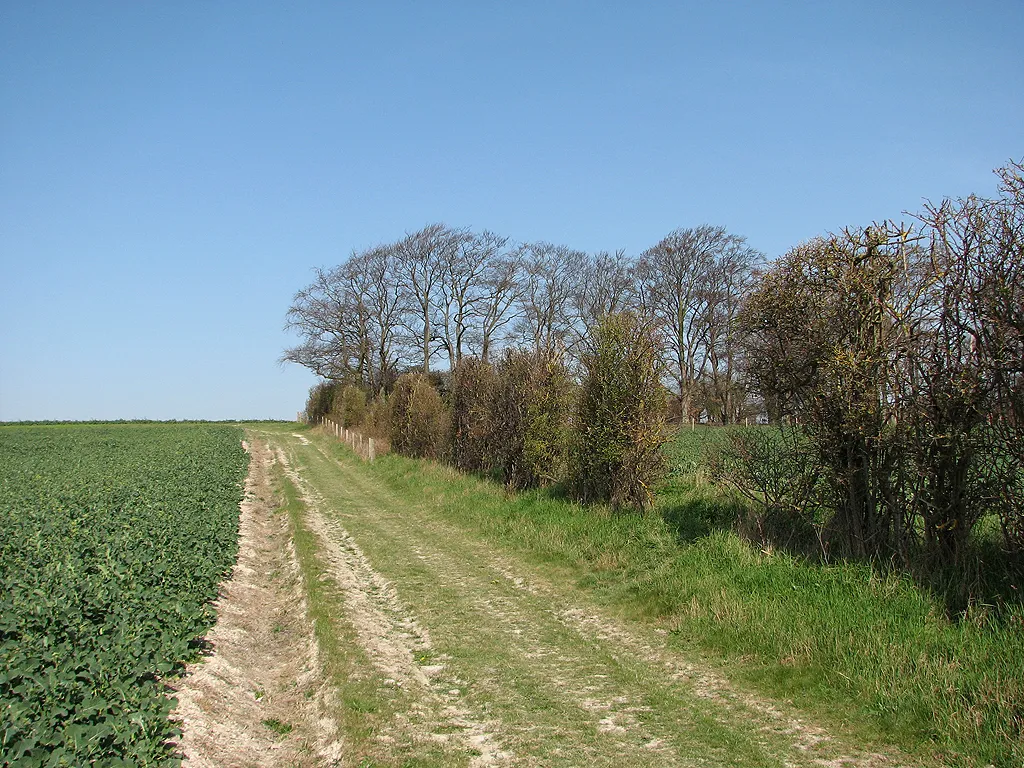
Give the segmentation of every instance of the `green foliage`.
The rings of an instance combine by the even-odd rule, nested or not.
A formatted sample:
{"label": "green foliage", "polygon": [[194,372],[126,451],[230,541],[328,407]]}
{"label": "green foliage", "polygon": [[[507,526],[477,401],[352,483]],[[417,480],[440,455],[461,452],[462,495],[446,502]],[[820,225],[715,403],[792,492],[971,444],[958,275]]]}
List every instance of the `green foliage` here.
{"label": "green foliage", "polygon": [[509,486],[523,488],[551,485],[565,478],[568,451],[568,420],[571,408],[574,387],[566,368],[560,360],[539,352],[533,353],[520,350],[508,350],[497,365],[496,371],[499,382],[494,395],[492,461]]}
{"label": "green foliage", "polygon": [[498,383],[494,368],[488,363],[472,358],[464,358],[457,366],[452,376],[450,436],[451,460],[454,466],[464,471],[486,473],[494,467],[494,398]]}
{"label": "green foliage", "polygon": [[442,400],[437,390],[425,375],[418,373],[406,373],[397,380],[389,401],[390,448],[400,453],[417,458],[437,458],[442,454],[445,431],[446,415]]}
{"label": "green foliage", "polygon": [[261,721],[262,724],[279,736],[284,736],[288,734],[293,730],[293,726],[291,723],[274,718],[269,718]]}
{"label": "green foliage", "polygon": [[160,680],[181,670],[183,662],[196,656],[199,640],[215,618],[210,605],[235,559],[241,483],[248,463],[237,427],[191,425],[62,426],[0,429],[0,650],[0,763],[7,765],[177,765],[168,742],[177,733],[166,718],[173,705]]}
{"label": "green foliage", "polygon": [[354,384],[347,384],[343,386],[335,388],[332,406],[332,413],[340,423],[346,427],[351,428],[362,426],[366,418],[368,407],[367,396],[364,390]]}
{"label": "green foliage", "polygon": [[317,424],[325,417],[329,416],[334,408],[336,397],[341,388],[339,384],[335,382],[322,381],[313,386],[310,390],[307,400],[305,412],[307,421],[312,424]]}
{"label": "green foliage", "polygon": [[644,510],[653,503],[653,488],[663,475],[664,463],[661,447],[664,442],[665,420],[665,401],[659,378],[658,347],[650,329],[630,313],[605,316],[592,331],[590,345],[582,357],[585,375],[578,408],[570,485],[576,496],[585,501],[609,502],[616,508],[628,507]]}
{"label": "green foliage", "polygon": [[808,450],[808,439],[801,429],[791,427],[774,427],[735,428],[724,432],[725,441],[706,452],[704,459],[713,479],[738,491],[749,502],[737,522],[738,531],[747,539],[761,546],[780,547],[792,552],[813,556],[820,555],[820,532],[828,506],[828,489],[823,482],[812,451]]}
{"label": "green foliage", "polygon": [[[951,612],[963,612],[975,597],[976,575],[991,569],[991,561],[981,563],[978,547],[987,543],[974,532],[987,516],[1002,515],[1004,532],[1012,528],[1014,480],[1004,471],[1016,440],[1005,441],[1012,403],[999,396],[995,371],[1014,364],[1007,359],[988,361],[979,339],[992,328],[1010,325],[1004,311],[980,313],[972,298],[996,279],[989,267],[1015,258],[1005,252],[975,253],[972,246],[955,249],[947,236],[940,248],[936,231],[918,232],[889,223],[823,237],[794,249],[776,264],[747,299],[738,328],[746,344],[748,370],[756,388],[776,412],[797,418],[806,437],[773,457],[736,444],[732,464],[747,462],[747,470],[730,473],[734,484],[750,496],[773,497],[768,485],[784,465],[800,464],[802,476],[820,476],[827,489],[827,517],[818,528],[824,552],[912,570],[946,594]],[[816,517],[815,503],[804,494],[812,508],[795,515],[801,523]],[[775,494],[774,510],[788,515],[787,503]],[[934,244],[927,250],[920,245],[927,237]],[[967,240],[977,242],[976,230]]]}

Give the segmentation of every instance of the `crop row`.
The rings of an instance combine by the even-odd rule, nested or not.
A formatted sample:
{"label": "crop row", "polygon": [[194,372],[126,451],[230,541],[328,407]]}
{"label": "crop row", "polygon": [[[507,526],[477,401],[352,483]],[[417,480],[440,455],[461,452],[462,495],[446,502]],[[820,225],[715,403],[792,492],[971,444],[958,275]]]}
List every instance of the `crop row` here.
{"label": "crop row", "polygon": [[0,427],[0,764],[32,766],[91,765],[102,766],[173,765],[174,726],[167,718],[174,704],[162,682],[195,656],[214,615],[210,604],[237,554],[238,510],[247,463],[237,427],[205,425],[82,425],[54,427]]}

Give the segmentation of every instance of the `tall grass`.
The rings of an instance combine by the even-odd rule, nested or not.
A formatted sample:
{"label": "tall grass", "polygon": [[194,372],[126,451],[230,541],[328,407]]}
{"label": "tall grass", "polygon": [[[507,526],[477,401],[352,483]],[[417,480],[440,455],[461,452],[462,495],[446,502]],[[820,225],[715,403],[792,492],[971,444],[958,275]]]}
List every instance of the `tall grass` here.
{"label": "tall grass", "polygon": [[574,505],[550,490],[510,494],[504,488],[445,467],[392,455],[366,467],[378,480],[413,504],[428,504],[440,514],[538,562],[557,567],[597,599],[639,619],[669,627],[671,644],[700,650],[718,658],[735,676],[753,683],[769,695],[793,699],[799,706],[833,723],[847,723],[863,740],[882,739],[955,765],[1024,766],[1024,611],[1015,608],[998,626],[978,610],[957,623],[947,619],[942,604],[900,576],[881,577],[863,564],[812,565],[781,552],[754,548],[729,530],[739,502],[687,472],[676,472],[659,497],[656,515],[613,514],[606,508]]}

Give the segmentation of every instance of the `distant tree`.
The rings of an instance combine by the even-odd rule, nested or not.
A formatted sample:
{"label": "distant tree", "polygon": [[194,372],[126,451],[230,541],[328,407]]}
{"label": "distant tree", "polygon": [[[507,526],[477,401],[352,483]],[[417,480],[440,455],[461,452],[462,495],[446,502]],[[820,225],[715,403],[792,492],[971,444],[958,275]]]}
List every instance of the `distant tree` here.
{"label": "distant tree", "polygon": [[343,267],[332,270],[316,269],[314,282],[296,293],[287,314],[286,328],[299,332],[300,342],[283,353],[282,361],[298,363],[308,368],[318,375],[329,380],[340,380],[353,377],[359,378],[366,362],[367,344],[364,326],[365,312],[358,298],[347,290]]}
{"label": "distant tree", "polygon": [[496,310],[505,311],[495,300],[495,286],[490,279],[498,268],[498,262],[504,257],[509,239],[489,232],[476,234],[465,231],[452,232],[455,247],[441,251],[441,271],[435,302],[435,317],[433,324],[441,348],[447,354],[449,370],[454,370],[469,349],[483,345],[486,320],[490,319],[492,336],[494,326],[500,322],[500,317],[490,317]]}
{"label": "distant tree", "polygon": [[527,245],[523,254],[518,295],[519,305],[519,325],[520,339],[536,352],[550,359],[560,355],[571,348],[573,340],[579,336],[573,332],[578,323],[573,297],[578,293],[582,270],[586,260],[586,254],[567,247],[540,242]]}
{"label": "distant tree", "polygon": [[364,378],[364,387],[370,392],[380,395],[390,386],[402,361],[400,332],[402,313],[402,298],[399,291],[392,246],[378,246],[355,256],[350,262],[349,289],[359,296],[368,318],[368,345],[371,349],[369,375]]}
{"label": "distant tree", "polygon": [[524,246],[516,246],[502,249],[487,264],[481,277],[480,292],[475,308],[479,324],[480,342],[480,357],[483,362],[490,362],[494,351],[520,316],[521,295],[522,283],[520,279]]}
{"label": "distant tree", "polygon": [[411,233],[394,245],[393,250],[396,265],[395,270],[397,285],[404,302],[407,329],[418,339],[422,356],[422,370],[424,374],[429,374],[435,336],[432,320],[446,264],[451,262],[465,233],[454,231],[442,224],[438,223],[429,225],[418,231]]}
{"label": "distant tree", "polygon": [[703,225],[696,228],[680,229],[671,233],[641,255],[637,266],[639,301],[642,312],[656,320],[663,341],[666,370],[676,388],[680,412],[685,419],[693,408],[708,355],[707,343],[716,301],[716,269],[726,252],[743,247],[743,239],[729,233],[722,227]]}
{"label": "distant tree", "polygon": [[287,315],[286,327],[299,333],[301,343],[284,351],[282,360],[301,364],[328,380],[356,382],[368,391],[379,392],[390,382],[399,363],[398,336],[401,307],[390,248],[381,246],[366,251],[355,252],[342,264],[332,270],[316,269],[314,282],[296,293]]}
{"label": "distant tree", "polygon": [[742,420],[746,401],[746,392],[741,375],[742,363],[742,348],[737,339],[737,319],[743,300],[752,289],[754,270],[765,262],[764,255],[747,245],[743,237],[734,237],[716,256],[708,275],[708,303],[706,337],[704,342],[705,358],[702,374],[704,385],[703,401],[709,417],[724,425]]}
{"label": "distant tree", "polygon": [[603,251],[586,257],[582,263],[573,301],[576,316],[579,320],[579,331],[581,336],[607,315],[636,309],[638,300],[636,281],[635,262],[620,250],[613,253]]}

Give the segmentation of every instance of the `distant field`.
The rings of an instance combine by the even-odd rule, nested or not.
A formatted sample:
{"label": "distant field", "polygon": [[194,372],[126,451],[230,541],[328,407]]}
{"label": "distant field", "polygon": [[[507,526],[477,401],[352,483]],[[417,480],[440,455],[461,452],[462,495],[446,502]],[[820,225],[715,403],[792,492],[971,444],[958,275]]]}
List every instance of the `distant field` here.
{"label": "distant field", "polygon": [[698,426],[692,428],[688,426],[680,427],[665,445],[665,453],[668,460],[670,476],[690,476],[699,469],[709,449],[726,445],[729,435],[738,430],[759,429],[761,427],[729,426]]}
{"label": "distant field", "polygon": [[242,431],[236,427],[192,424],[0,426],[0,712],[0,765],[85,765],[174,764],[167,742],[175,733],[167,718],[172,705],[159,681],[197,653],[197,640],[214,620],[209,602],[236,558],[239,505],[248,458],[241,446]]}

